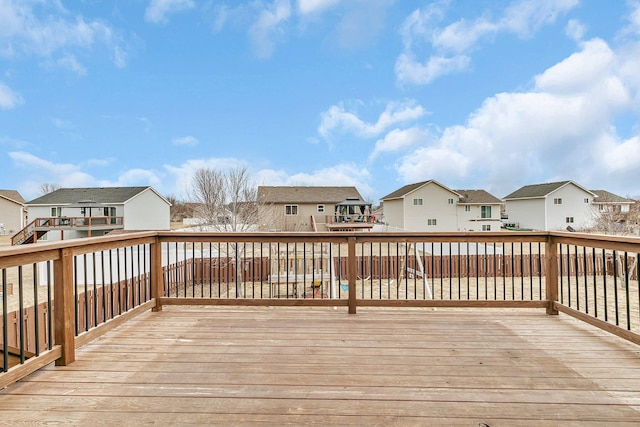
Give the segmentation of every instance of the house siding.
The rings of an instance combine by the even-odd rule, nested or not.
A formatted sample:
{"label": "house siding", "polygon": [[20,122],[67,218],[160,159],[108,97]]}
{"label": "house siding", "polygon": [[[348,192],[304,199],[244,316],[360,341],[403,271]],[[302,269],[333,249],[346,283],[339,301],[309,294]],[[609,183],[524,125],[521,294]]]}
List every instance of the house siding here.
{"label": "house siding", "polygon": [[546,230],[546,219],[545,198],[538,198],[536,199],[531,199],[515,200],[513,201],[507,200],[505,204],[508,217],[508,222],[513,223],[518,227],[523,228],[530,228],[536,230]]}
{"label": "house siding", "polygon": [[170,205],[153,191],[149,188],[133,197],[125,203],[123,208],[124,218],[124,230],[170,230]]}
{"label": "house siding", "polygon": [[[576,229],[586,228],[590,226],[594,219],[594,212],[591,204],[593,197],[592,195],[571,184],[558,189],[547,196],[547,230],[551,231],[556,230],[563,230],[570,226]],[[562,198],[562,204],[554,204],[554,198]],[[574,221],[570,223],[565,222],[567,217],[572,217]],[[589,204],[584,202],[585,198],[589,200]]]}
{"label": "house siding", "polygon": [[24,228],[24,209],[20,204],[0,197],[0,224],[3,224],[0,228],[0,233],[13,234]]}
{"label": "house siding", "polygon": [[[489,226],[491,231],[499,231],[501,226],[500,219],[500,204],[492,204],[489,203],[480,205],[460,204],[457,209],[458,225],[458,231],[482,231],[484,226]],[[482,218],[482,206],[491,206],[491,216],[487,218]],[[470,210],[466,212],[466,206],[469,206]]]}
{"label": "house siding", "polygon": [[[406,195],[404,199],[404,229],[412,231],[446,231],[457,230],[457,204],[459,199],[458,195],[432,182],[425,185]],[[412,201],[417,198],[423,199],[423,205],[415,206]],[[428,225],[428,219],[436,219],[436,225]],[[453,203],[449,204],[449,199],[453,199]]]}

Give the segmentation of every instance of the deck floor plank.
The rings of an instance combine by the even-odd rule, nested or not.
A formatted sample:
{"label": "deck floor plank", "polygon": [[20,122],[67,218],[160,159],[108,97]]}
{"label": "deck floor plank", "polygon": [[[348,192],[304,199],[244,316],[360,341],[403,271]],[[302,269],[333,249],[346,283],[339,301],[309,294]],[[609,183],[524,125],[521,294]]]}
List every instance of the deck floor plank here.
{"label": "deck floor plank", "polygon": [[0,410],[4,423],[64,423],[68,425],[137,425],[147,423],[189,425],[357,425],[530,426],[627,426],[640,425],[640,347],[563,315],[549,317],[539,310],[485,310],[361,309],[356,316],[332,308],[167,307],[161,312],[143,314],[77,350],[76,362],[64,368],[50,365],[0,392]]}

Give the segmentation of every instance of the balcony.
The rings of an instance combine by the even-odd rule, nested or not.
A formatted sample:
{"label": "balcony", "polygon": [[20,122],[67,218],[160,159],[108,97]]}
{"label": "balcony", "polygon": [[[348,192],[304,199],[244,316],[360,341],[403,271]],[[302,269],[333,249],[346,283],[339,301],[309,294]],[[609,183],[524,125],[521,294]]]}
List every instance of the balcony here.
{"label": "balcony", "polygon": [[2,277],[3,371],[0,375],[0,404],[5,422],[46,422],[122,424],[161,423],[248,425],[264,424],[379,425],[637,425],[640,421],[640,308],[638,270],[640,239],[561,233],[199,233],[144,232],[127,235],[38,244],[0,250]]}

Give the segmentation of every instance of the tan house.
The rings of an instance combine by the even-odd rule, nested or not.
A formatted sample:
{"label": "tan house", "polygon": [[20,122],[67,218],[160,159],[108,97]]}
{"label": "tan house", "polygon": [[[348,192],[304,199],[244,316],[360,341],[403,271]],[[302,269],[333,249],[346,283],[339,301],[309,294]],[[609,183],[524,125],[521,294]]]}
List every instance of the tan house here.
{"label": "tan house", "polygon": [[411,231],[500,231],[500,213],[502,204],[501,200],[483,190],[453,190],[434,180],[429,180],[407,185],[385,196],[381,199],[383,203],[385,223],[392,228]]}
{"label": "tan house", "polygon": [[363,201],[361,195],[355,187],[325,186],[258,186],[258,207],[259,229],[265,231],[325,231],[333,229],[331,224],[336,224],[338,218],[341,225],[340,229],[372,228],[373,224],[370,208],[371,204]]}
{"label": "tan house", "polygon": [[18,191],[12,190],[0,190],[0,234],[13,234],[24,227],[26,223],[26,212],[25,201]]}

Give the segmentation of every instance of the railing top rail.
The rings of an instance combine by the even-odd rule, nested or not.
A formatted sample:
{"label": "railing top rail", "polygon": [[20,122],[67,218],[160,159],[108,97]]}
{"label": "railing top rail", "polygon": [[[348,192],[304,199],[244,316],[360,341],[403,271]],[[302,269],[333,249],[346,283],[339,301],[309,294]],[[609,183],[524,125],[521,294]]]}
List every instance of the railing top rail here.
{"label": "railing top rail", "polygon": [[640,253],[640,237],[628,236],[621,236],[598,234],[577,233],[563,232],[550,232],[549,235],[553,242],[557,243],[591,247],[606,249],[627,251]]}

